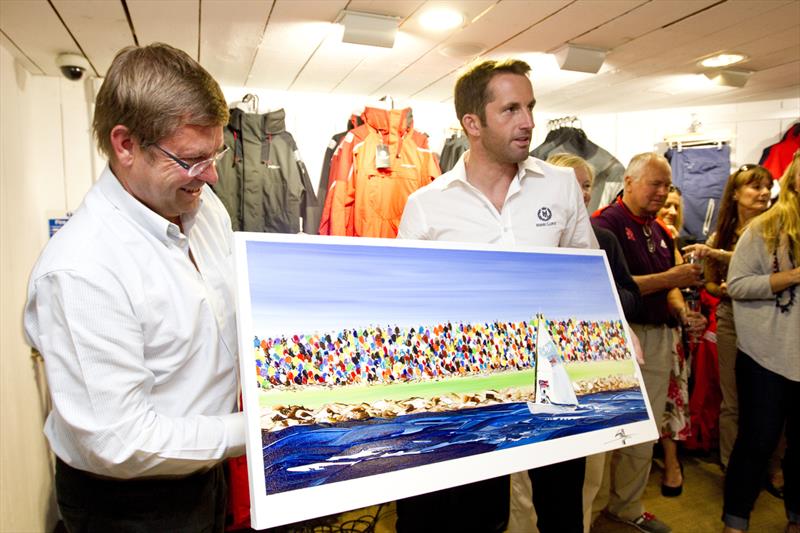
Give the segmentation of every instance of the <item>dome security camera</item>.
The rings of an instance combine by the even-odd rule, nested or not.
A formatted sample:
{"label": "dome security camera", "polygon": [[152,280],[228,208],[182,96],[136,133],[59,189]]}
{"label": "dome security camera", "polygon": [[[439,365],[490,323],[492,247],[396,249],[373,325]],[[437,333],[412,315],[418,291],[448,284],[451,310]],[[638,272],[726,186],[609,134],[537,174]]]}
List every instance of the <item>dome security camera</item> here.
{"label": "dome security camera", "polygon": [[59,68],[63,76],[72,81],[77,81],[81,79],[86,71],[89,69],[89,64],[85,57],[81,55],[68,53],[58,55],[56,59],[56,64]]}

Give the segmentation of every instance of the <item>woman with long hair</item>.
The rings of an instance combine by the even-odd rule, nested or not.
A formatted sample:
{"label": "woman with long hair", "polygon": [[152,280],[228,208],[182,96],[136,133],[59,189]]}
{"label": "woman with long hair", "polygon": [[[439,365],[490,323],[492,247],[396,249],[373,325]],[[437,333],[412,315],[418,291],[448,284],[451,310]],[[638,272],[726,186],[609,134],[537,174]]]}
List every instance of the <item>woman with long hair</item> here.
{"label": "woman with long hair", "polygon": [[769,203],[772,176],[766,168],[756,165],[744,165],[730,176],[724,190],[717,219],[717,227],[706,243],[711,248],[706,252],[705,267],[706,290],[712,295],[720,299],[717,309],[717,347],[722,401],[719,420],[720,432],[720,462],[726,469],[737,431],[738,409],[734,368],[736,359],[736,330],[734,325],[732,304],[727,292],[727,275],[729,263],[738,240],[752,219],[766,210]]}
{"label": "woman with long hair", "polygon": [[732,299],[737,337],[736,381],[739,404],[738,432],[726,473],[723,514],[726,533],[748,530],[749,517],[767,471],[769,460],[785,426],[787,445],[783,461],[784,483],[784,500],[788,521],[786,532],[800,533],[800,457],[798,453],[800,428],[800,305],[796,301],[800,278],[800,150],[781,179],[779,199],[772,208],[753,219],[738,241],[727,275],[727,292]]}

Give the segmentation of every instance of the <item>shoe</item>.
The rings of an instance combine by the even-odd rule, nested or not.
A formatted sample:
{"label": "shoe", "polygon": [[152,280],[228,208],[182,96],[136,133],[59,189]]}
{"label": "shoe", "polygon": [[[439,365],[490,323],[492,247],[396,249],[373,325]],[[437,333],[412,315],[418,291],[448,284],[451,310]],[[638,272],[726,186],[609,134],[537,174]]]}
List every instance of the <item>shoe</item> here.
{"label": "shoe", "polygon": [[766,491],[775,497],[780,499],[784,499],[784,492],[783,487],[779,487],[775,486],[771,480],[766,480],[764,487]]}
{"label": "shoe", "polygon": [[609,518],[618,522],[624,523],[634,527],[640,531],[647,533],[671,533],[671,528],[664,523],[658,520],[652,513],[644,512],[642,515],[632,520],[628,520],[610,513],[605,513]]}
{"label": "shoe", "polygon": [[661,492],[662,496],[667,497],[676,497],[682,495],[683,479],[683,467],[682,463],[679,463],[681,473],[681,477],[682,481],[680,485],[676,486],[671,486],[665,485],[662,481],[661,488]]}

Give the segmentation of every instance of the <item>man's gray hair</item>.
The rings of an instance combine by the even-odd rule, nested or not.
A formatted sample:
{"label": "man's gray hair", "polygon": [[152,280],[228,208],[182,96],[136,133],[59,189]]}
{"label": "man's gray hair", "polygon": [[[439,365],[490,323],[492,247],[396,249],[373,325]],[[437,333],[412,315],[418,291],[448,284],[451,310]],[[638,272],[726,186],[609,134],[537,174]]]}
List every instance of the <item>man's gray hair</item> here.
{"label": "man's gray hair", "polygon": [[633,156],[625,172],[625,176],[630,176],[634,181],[638,181],[641,177],[644,169],[650,164],[660,164],[670,168],[670,165],[668,161],[663,155],[653,152],[645,152]]}

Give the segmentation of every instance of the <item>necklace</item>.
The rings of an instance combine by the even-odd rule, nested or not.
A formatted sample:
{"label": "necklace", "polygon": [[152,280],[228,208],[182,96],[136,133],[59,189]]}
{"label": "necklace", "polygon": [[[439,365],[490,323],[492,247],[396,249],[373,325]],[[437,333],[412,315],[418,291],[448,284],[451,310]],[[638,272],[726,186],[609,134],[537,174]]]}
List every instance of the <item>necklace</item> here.
{"label": "necklace", "polygon": [[[781,313],[788,313],[795,302],[796,296],[796,286],[792,284],[792,286],[779,292],[775,296],[775,304]],[[779,265],[777,253],[777,245],[773,253],[773,273],[779,273]],[[788,252],[790,268],[794,268],[794,259],[791,246],[789,245]],[[781,303],[781,296],[787,290],[789,294],[789,300],[785,303]]]}

